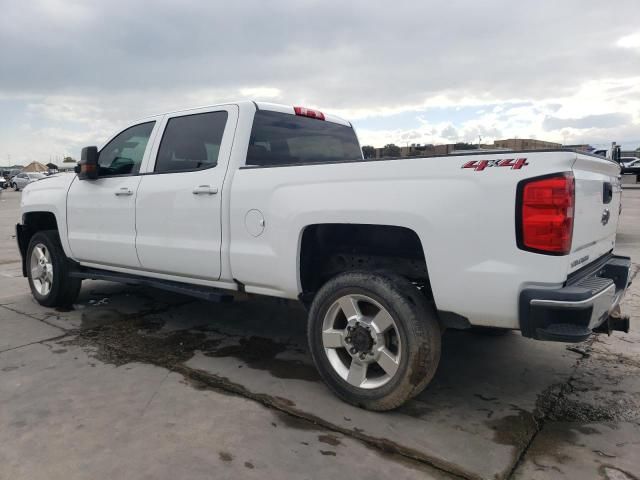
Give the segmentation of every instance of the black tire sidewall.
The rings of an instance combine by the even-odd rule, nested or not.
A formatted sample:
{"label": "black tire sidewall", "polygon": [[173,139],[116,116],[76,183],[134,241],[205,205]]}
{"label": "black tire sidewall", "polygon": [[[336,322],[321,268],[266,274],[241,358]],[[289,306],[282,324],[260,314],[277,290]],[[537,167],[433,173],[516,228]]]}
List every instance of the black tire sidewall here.
{"label": "black tire sidewall", "polygon": [[[422,323],[429,314],[423,302],[414,297],[413,302],[407,299],[406,288],[416,288],[404,280],[400,281],[397,276],[379,272],[349,272],[337,276],[322,287],[314,299],[309,314],[308,336],[311,353],[321,376],[333,391],[344,400],[362,407],[383,410],[387,408],[377,406],[384,404],[385,400],[403,391],[408,399],[415,386],[415,382],[412,362],[419,355],[424,355],[424,335],[416,335],[416,327],[429,328],[429,322]],[[383,386],[373,389],[363,389],[352,386],[335,371],[326,354],[322,342],[323,320],[330,306],[339,298],[345,295],[359,293],[368,296],[382,305],[392,316],[396,324],[402,347],[402,353],[399,367],[394,377]],[[436,334],[438,345],[437,359],[439,357],[440,328],[435,322],[437,332],[428,332],[428,336]],[[421,295],[416,289],[415,293]]]}
{"label": "black tire sidewall", "polygon": [[[29,285],[33,296],[42,306],[57,306],[58,300],[61,296],[67,271],[66,264],[66,257],[62,251],[59,241],[54,236],[57,232],[44,231],[34,234],[30,241],[25,259],[26,263]],[[53,281],[52,287],[48,295],[44,296],[38,293],[33,284],[31,273],[30,264],[32,252],[36,245],[43,244],[50,253],[53,272]]]}

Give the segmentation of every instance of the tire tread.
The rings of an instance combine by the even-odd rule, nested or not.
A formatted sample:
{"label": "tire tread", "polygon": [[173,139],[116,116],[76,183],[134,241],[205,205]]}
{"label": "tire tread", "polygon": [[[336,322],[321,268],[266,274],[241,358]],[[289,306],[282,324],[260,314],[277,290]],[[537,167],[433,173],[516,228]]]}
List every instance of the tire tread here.
{"label": "tire tread", "polygon": [[[433,310],[422,293],[408,280],[394,273],[385,271],[350,271],[338,275],[329,281],[319,290],[312,303],[309,314],[308,335],[311,353],[321,377],[333,392],[345,401],[370,410],[383,411],[395,409],[422,391],[432,379],[437,369],[441,348],[441,339],[440,326]],[[371,391],[355,392],[333,373],[333,369],[325,364],[321,336],[316,333],[321,329],[323,314],[331,300],[337,293],[350,287],[367,290],[384,300],[395,311],[405,312],[402,321],[406,332],[407,344],[403,350],[410,357],[400,380],[391,380],[395,384],[390,391],[381,386],[379,394]]]}
{"label": "tire tread", "polygon": [[44,230],[35,233],[30,241],[25,261],[29,262],[33,247],[38,243],[42,243],[46,245],[51,253],[54,272],[54,282],[50,293],[47,297],[43,297],[36,292],[29,276],[29,284],[34,297],[41,305],[49,307],[66,307],[72,305],[77,299],[82,283],[81,279],[71,277],[69,273],[71,265],[62,247],[57,230]]}

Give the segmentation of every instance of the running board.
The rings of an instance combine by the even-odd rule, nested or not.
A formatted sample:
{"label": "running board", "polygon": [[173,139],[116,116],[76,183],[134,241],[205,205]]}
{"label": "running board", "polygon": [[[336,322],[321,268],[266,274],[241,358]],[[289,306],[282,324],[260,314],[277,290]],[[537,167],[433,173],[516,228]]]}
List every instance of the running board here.
{"label": "running board", "polygon": [[202,286],[135,275],[79,266],[69,272],[70,277],[85,279],[99,280],[138,285],[148,286],[186,295],[197,298],[213,302],[229,303],[233,301],[234,297],[226,291],[212,287]]}

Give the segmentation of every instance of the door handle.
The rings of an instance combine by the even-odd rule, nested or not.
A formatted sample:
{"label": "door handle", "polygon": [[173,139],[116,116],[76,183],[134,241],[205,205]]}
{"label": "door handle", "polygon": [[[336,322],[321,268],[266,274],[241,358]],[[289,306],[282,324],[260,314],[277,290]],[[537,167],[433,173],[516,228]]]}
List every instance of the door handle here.
{"label": "door handle", "polygon": [[218,193],[218,188],[214,187],[212,187],[209,185],[202,185],[195,187],[192,192],[193,194],[198,195],[202,194],[213,195]]}
{"label": "door handle", "polygon": [[113,193],[117,196],[128,196],[133,195],[133,191],[130,189],[126,187],[123,187],[118,190],[117,190]]}

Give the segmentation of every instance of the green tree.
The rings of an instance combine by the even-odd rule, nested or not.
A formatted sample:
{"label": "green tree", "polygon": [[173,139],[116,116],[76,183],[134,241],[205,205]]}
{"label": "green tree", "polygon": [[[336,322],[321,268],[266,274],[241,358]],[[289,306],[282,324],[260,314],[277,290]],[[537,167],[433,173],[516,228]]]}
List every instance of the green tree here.
{"label": "green tree", "polygon": [[374,158],[375,156],[375,149],[373,146],[365,145],[366,146],[362,146],[362,152],[365,159]]}
{"label": "green tree", "polygon": [[399,157],[400,155],[400,147],[392,143],[384,146],[383,152],[383,156],[386,157]]}
{"label": "green tree", "polygon": [[77,163],[77,161],[73,158],[69,156],[65,157],[64,158],[63,163]]}

